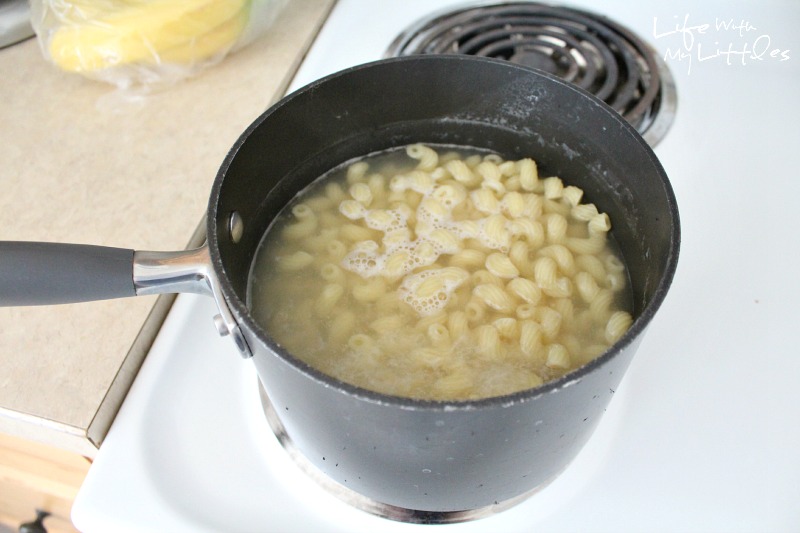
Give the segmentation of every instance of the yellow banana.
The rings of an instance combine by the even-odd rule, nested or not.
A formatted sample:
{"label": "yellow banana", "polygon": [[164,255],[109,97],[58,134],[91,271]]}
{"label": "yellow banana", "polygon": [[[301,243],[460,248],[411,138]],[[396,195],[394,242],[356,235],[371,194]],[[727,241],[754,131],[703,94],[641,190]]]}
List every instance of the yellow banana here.
{"label": "yellow banana", "polygon": [[[63,24],[55,31],[49,44],[50,55],[55,63],[63,69],[78,72],[89,72],[129,63],[156,63],[163,60],[160,54],[172,49],[174,58],[210,56],[216,51],[211,46],[223,47],[233,43],[244,28],[249,10],[249,0],[116,0],[97,10],[92,18],[77,24]],[[75,4],[76,10],[92,9],[83,5],[89,2],[78,0]],[[193,54],[187,49],[198,44],[203,50]]]}
{"label": "yellow banana", "polygon": [[234,45],[244,29],[248,21],[248,10],[242,10],[242,12],[205,34],[191,41],[173,48],[165,50],[161,54],[158,62],[187,65],[213,57],[217,53],[226,52]]}

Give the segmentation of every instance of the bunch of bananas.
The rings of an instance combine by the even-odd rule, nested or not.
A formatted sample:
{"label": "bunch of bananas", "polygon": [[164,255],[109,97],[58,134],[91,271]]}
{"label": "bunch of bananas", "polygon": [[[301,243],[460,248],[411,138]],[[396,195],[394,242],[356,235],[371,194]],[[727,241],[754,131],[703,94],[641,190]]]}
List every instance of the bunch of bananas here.
{"label": "bunch of bananas", "polygon": [[155,65],[170,64],[189,65],[228,51],[241,36],[248,22],[251,0],[59,0],[53,4],[59,23],[50,37],[47,47],[54,63],[64,70],[87,74],[109,68],[134,64]]}

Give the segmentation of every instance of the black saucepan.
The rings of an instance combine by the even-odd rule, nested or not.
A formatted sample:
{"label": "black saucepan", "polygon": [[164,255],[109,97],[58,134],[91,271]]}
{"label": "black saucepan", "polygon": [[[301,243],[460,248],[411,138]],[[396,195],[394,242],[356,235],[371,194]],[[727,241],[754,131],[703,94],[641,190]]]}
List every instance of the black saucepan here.
{"label": "black saucepan", "polygon": [[[655,155],[634,129],[604,103],[571,85],[543,73],[501,61],[460,56],[421,56],[386,60],[346,70],[313,83],[278,102],[255,121],[237,141],[223,163],[211,191],[207,217],[207,246],[188,252],[157,253],[67,245],[7,242],[0,244],[0,301],[4,306],[56,303],[160,292],[204,292],[213,296],[221,313],[214,319],[221,333],[230,334],[240,351],[253,359],[264,388],[294,447],[312,464],[341,485],[401,513],[393,516],[408,520],[439,521],[463,519],[475,510],[493,509],[519,499],[557,476],[587,442],[630,362],[646,328],[665,297],[676,268],[680,236],[677,206],[670,184]],[[375,151],[418,142],[461,145],[491,149],[510,159],[533,157],[544,175],[556,175],[585,190],[585,197],[611,216],[615,234],[629,268],[635,306],[633,327],[608,352],[586,366],[541,387],[507,396],[476,401],[439,403],[390,397],[351,386],[315,371],[279,346],[250,315],[246,302],[249,271],[262,235],[279,210],[301,189],[334,166]]]}

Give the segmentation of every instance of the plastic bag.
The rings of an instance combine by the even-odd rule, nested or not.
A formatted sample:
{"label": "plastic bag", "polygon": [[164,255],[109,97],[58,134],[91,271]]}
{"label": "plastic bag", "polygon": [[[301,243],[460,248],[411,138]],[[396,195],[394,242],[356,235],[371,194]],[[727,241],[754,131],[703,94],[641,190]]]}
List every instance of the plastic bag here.
{"label": "plastic bag", "polygon": [[167,86],[212,66],[265,32],[288,0],[31,0],[31,20],[45,57],[61,69],[113,84],[122,89],[137,88],[145,90]]}

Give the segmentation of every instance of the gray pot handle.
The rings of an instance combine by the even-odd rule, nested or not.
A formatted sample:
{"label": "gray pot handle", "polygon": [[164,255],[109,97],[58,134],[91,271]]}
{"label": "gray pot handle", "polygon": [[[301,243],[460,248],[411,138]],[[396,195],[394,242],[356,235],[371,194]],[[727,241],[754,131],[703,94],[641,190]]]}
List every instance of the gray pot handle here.
{"label": "gray pot handle", "polygon": [[192,293],[208,295],[214,298],[219,314],[213,318],[220,336],[230,335],[242,356],[250,357],[252,353],[240,328],[219,291],[219,282],[213,270],[207,245],[191,250],[168,252],[155,252],[87,245],[31,242],[0,241],[0,306],[22,306],[72,303],[144,295],[171,293]]}
{"label": "gray pot handle", "polygon": [[69,303],[135,296],[137,292],[132,278],[134,250],[98,246],[54,243],[0,241],[0,306],[19,306]]}
{"label": "gray pot handle", "polygon": [[185,292],[212,295],[212,275],[207,247],[173,252],[156,252],[88,245],[34,242],[0,241],[0,306],[20,306],[62,304],[144,295]]}

